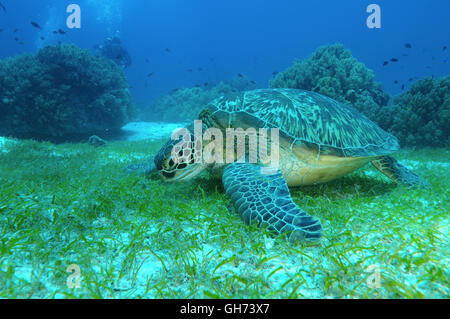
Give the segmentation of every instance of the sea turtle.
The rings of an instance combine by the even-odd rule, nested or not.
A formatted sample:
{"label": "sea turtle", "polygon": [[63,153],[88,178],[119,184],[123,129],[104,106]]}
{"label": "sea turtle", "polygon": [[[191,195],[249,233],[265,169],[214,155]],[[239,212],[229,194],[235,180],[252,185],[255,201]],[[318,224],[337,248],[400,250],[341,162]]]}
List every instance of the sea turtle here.
{"label": "sea turtle", "polygon": [[[223,168],[222,180],[226,193],[230,196],[236,210],[247,224],[254,221],[279,234],[286,234],[291,241],[301,240],[314,241],[321,237],[322,227],[318,219],[311,216],[296,205],[291,198],[288,186],[308,185],[327,182],[345,175],[370,162],[382,173],[395,182],[409,185],[426,184],[416,174],[410,171],[389,155],[399,149],[397,138],[383,130],[373,122],[353,108],[318,93],[295,89],[259,89],[216,98],[200,112],[198,119],[202,121],[202,132],[212,128],[216,129],[214,139],[192,131],[192,125],[189,131],[194,134],[181,135],[169,140],[160,150],[150,166],[146,164],[131,166],[132,169],[143,168],[148,171],[157,171],[165,181],[179,181],[194,177],[206,168],[211,166]],[[261,169],[268,166],[267,157],[263,161],[261,156],[257,156],[256,162],[249,157],[251,143],[251,137],[246,138],[245,156],[238,158],[238,148],[233,145],[221,146],[216,135],[222,133],[224,137],[233,128],[244,134],[250,132],[249,128],[254,128],[257,133],[259,146],[263,144],[259,138],[268,135],[269,129],[279,129],[279,157],[278,170],[273,171]],[[230,150],[235,159],[220,165],[219,160],[214,163],[199,159],[202,151],[210,150],[217,146],[221,147],[223,151],[216,149],[212,153],[221,155]],[[276,139],[272,132],[266,146]],[[266,135],[260,132],[260,128],[267,129]]]}

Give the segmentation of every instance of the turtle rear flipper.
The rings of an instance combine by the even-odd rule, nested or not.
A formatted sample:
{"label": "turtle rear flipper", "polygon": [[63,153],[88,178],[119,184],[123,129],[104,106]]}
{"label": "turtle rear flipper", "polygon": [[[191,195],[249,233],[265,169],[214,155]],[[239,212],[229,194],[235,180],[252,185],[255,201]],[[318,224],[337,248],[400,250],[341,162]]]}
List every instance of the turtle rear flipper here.
{"label": "turtle rear flipper", "polygon": [[399,184],[404,184],[410,186],[419,186],[428,187],[430,184],[426,181],[421,179],[419,176],[402,165],[394,158],[390,156],[381,156],[376,159],[372,161],[373,166],[386,176],[395,182]]}
{"label": "turtle rear flipper", "polygon": [[257,221],[258,225],[262,226],[267,225],[268,229],[278,234],[286,234],[290,241],[304,240],[311,241],[320,239],[321,235],[322,227],[318,219],[311,216],[302,210],[292,201],[287,184],[282,175],[278,170],[275,174],[262,174],[260,166],[254,164],[244,163],[234,163],[227,166],[223,175],[223,182],[226,192],[231,198],[237,211],[246,223]]}

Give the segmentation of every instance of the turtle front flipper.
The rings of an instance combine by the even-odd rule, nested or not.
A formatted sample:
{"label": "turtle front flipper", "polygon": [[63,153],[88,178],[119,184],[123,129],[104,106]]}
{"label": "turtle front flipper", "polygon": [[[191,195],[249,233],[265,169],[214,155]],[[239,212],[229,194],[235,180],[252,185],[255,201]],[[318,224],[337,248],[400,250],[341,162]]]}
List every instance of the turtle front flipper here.
{"label": "turtle front flipper", "polygon": [[404,184],[410,186],[418,186],[429,187],[429,182],[422,180],[419,176],[402,165],[394,158],[390,156],[381,156],[376,159],[372,161],[373,166],[386,176],[395,182],[399,184]]}
{"label": "turtle front flipper", "polygon": [[259,226],[268,226],[268,229],[279,234],[286,234],[290,241],[304,240],[311,241],[318,240],[321,236],[322,227],[318,219],[311,216],[299,208],[292,200],[287,184],[279,170],[274,174],[263,174],[261,171],[262,167],[254,164],[244,163],[234,163],[227,166],[223,175],[223,182],[226,192],[231,198],[237,211],[246,223],[257,221]]}

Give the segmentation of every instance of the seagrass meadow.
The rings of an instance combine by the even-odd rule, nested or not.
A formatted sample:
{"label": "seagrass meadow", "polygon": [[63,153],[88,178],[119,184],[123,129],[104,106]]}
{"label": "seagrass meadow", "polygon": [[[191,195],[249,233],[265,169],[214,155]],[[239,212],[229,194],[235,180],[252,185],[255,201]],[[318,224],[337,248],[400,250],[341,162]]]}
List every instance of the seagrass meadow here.
{"label": "seagrass meadow", "polygon": [[[404,149],[393,155],[403,164],[430,182],[431,187],[412,189],[394,184],[369,165],[345,177],[326,184],[290,189],[295,203],[322,221],[324,238],[313,244],[293,244],[254,225],[247,226],[230,208],[230,201],[224,192],[221,179],[204,173],[195,180],[181,183],[166,183],[156,178],[126,173],[126,165],[144,160],[158,151],[163,141],[110,142],[106,146],[96,148],[87,144],[61,144],[0,138],[0,288],[0,298],[449,298],[449,188],[450,149],[445,148]],[[71,265],[79,266],[79,288],[73,287]]]}

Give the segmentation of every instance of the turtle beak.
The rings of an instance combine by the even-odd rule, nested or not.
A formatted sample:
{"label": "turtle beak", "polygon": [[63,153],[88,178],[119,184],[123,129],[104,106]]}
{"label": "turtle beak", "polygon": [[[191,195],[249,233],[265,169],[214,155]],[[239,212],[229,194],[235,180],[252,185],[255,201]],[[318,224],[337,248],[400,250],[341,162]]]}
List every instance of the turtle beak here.
{"label": "turtle beak", "polygon": [[184,170],[179,170],[175,176],[172,180],[179,181],[189,180],[195,177],[196,176],[205,169],[206,166],[202,164],[192,164],[183,169]]}

